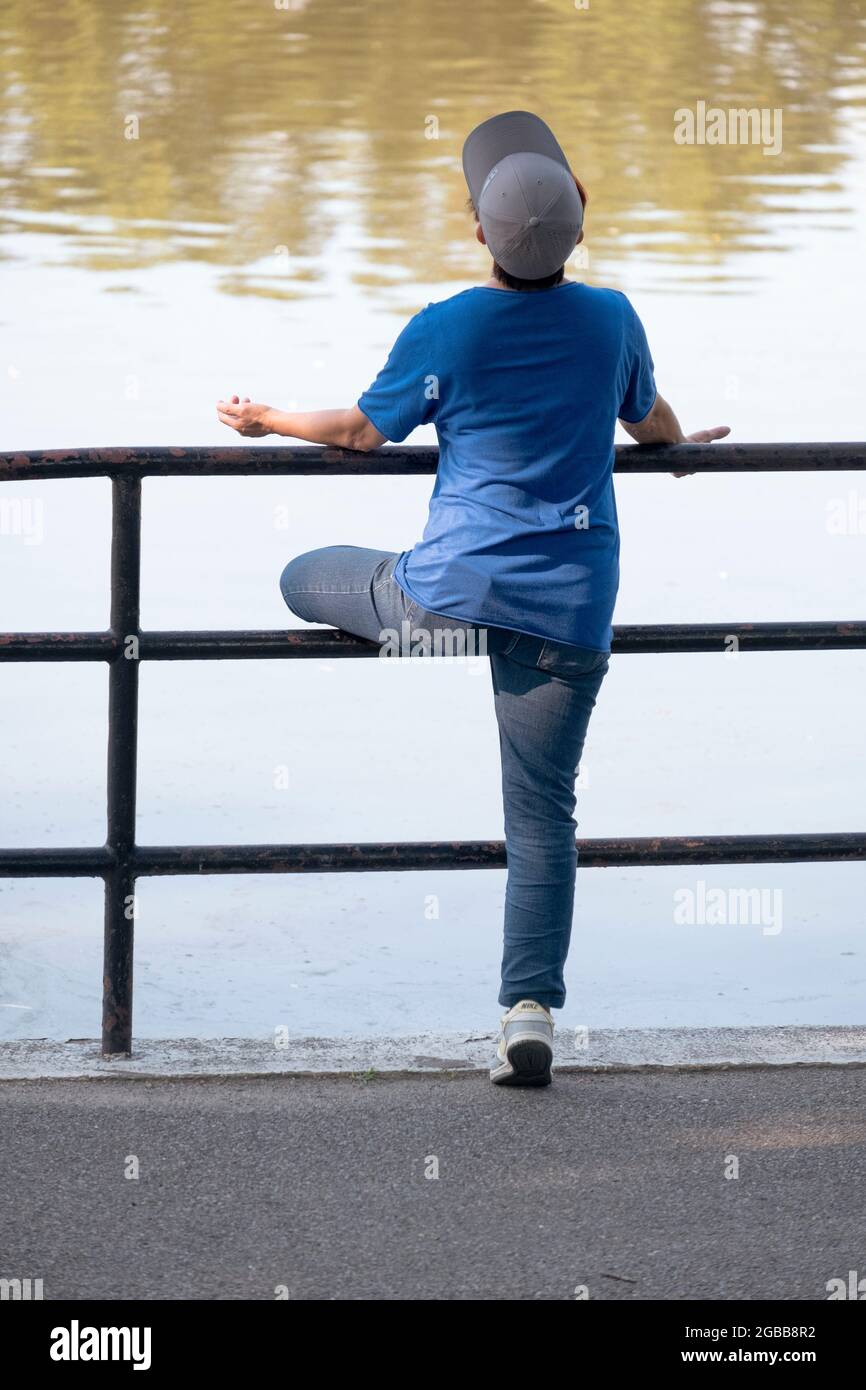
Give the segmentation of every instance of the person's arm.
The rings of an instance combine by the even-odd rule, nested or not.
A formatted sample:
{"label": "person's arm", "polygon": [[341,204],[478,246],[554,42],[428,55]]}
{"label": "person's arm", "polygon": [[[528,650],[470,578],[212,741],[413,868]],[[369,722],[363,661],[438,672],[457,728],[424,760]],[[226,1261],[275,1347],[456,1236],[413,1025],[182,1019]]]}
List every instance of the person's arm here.
{"label": "person's arm", "polygon": [[620,422],[628,434],[640,444],[654,444],[658,445],[686,443],[686,437],[672,408],[658,392],[653,404],[647,415],[636,423],[620,418]]}
{"label": "person's arm", "polygon": [[[660,394],[656,394],[654,403],[648,414],[639,422],[620,421],[627,433],[641,445],[670,445],[686,443],[709,443],[727,436],[730,432],[730,426],[720,426],[697,431],[689,435],[685,435],[673,410]],[[686,473],[675,472],[674,477],[692,476]]]}
{"label": "person's arm", "polygon": [[298,413],[281,411],[269,406],[233,396],[230,401],[218,401],[217,414],[220,421],[246,437],[262,437],[272,434],[290,437],[312,443],[366,452],[381,446],[387,440],[356,405],[351,408]]}
{"label": "person's arm", "polygon": [[217,403],[217,414],[220,421],[246,437],[259,437],[276,434],[319,444],[365,452],[381,447],[386,442],[401,443],[416,426],[434,421],[439,399],[439,372],[432,354],[429,309],[416,314],[399,335],[384,366],[373,383],[351,408],[300,413],[285,412],[235,396]]}

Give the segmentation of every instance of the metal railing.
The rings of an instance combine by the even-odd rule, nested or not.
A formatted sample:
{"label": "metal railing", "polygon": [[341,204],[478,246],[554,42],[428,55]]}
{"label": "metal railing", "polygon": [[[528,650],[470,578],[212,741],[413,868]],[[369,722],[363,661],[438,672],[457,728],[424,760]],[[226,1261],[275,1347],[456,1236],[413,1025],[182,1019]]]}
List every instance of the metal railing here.
{"label": "metal railing", "polygon": [[[0,661],[106,661],[109,669],[106,844],[98,847],[0,849],[0,877],[102,877],[106,889],[102,1044],[105,1055],[130,1054],[132,1043],[134,892],[139,876],[180,874],[340,872],[505,867],[505,843],[498,841],[264,845],[140,846],[135,839],[139,660],[188,660],[377,657],[379,646],[336,630],[264,631],[140,631],[141,478],[188,475],[435,474],[439,454],[429,447],[391,448],[368,454],[307,447],[236,447],[220,448],[120,448],[0,454],[0,481],[108,477],[112,480],[111,615],[107,632],[0,633]],[[866,833],[786,834],[591,839],[578,841],[581,866],[610,866],[855,860],[866,858]],[[702,625],[629,625],[614,628],[613,653],[723,651],[735,636],[740,651],[866,648],[866,620],[792,623],[733,623]],[[866,466],[866,444],[717,444],[655,448],[628,446],[617,448],[616,474],[688,472],[701,473],[863,470]]]}

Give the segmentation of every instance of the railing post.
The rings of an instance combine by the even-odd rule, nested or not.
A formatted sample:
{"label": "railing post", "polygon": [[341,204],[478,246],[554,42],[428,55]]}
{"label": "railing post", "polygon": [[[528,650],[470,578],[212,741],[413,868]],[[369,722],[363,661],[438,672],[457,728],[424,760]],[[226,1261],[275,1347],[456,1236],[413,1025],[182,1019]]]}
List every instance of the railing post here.
{"label": "railing post", "polygon": [[113,864],[105,873],[105,913],[102,1048],[104,1055],[130,1054],[132,1045],[132,1006],[135,873],[131,859],[135,841],[140,600],[141,486],[140,478],[120,476],[112,480],[111,630],[118,647],[109,665],[107,777],[107,846],[113,856]]}

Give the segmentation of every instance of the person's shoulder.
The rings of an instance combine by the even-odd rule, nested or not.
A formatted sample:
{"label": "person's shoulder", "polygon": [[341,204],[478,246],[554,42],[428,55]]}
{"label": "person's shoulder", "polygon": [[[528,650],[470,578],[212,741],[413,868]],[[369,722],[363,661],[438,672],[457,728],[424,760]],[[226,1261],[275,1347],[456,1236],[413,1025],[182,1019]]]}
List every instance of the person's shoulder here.
{"label": "person's shoulder", "polygon": [[473,302],[471,288],[441,300],[429,302],[408,321],[401,336],[408,343],[428,345],[440,341],[443,334],[453,339],[454,334],[464,329],[477,307],[477,299]]}
{"label": "person's shoulder", "polygon": [[403,332],[414,337],[423,337],[442,324],[465,311],[466,297],[472,291],[464,291],[445,299],[429,302],[417,311],[407,322]]}
{"label": "person's shoulder", "polygon": [[622,291],[609,287],[582,284],[581,287],[585,295],[601,309],[622,313],[632,310],[631,302]]}
{"label": "person's shoulder", "polygon": [[442,321],[470,310],[473,299],[477,302],[476,287],[470,287],[446,298],[428,303],[421,312],[429,317],[430,321]]}
{"label": "person's shoulder", "polygon": [[[622,331],[630,334],[637,330],[640,320],[632,302],[624,292],[610,287],[584,286],[590,302],[600,317],[619,326]],[[582,303],[588,303],[585,298]]]}

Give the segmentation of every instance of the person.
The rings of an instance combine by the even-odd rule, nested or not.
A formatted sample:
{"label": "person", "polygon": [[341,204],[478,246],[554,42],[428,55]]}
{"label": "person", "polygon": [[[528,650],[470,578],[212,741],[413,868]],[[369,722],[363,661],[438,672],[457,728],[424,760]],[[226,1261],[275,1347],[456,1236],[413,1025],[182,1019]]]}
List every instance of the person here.
{"label": "person", "polygon": [[479,241],[494,257],[489,280],[423,309],[404,327],[374,384],[348,409],[289,414],[236,396],[218,403],[218,419],[244,436],[278,435],[365,452],[404,439],[419,425],[432,423],[438,436],[439,462],[423,539],[400,554],[340,544],[298,555],[282,571],[281,590],[290,611],[310,623],[328,624],[374,642],[397,641],[399,651],[480,650],[489,656],[500,745],[507,867],[500,1005],[505,1008],[490,1077],[497,1085],[549,1085],[553,1055],[553,1011],[565,1003],[564,969],[572,926],[576,869],[575,782],[591,714],[608,667],[619,570],[619,535],[612,477],[616,420],[640,443],[708,442],[730,432],[723,426],[686,436],[655,384],[653,363],[642,324],[625,294],[565,278],[565,262],[583,238],[587,196],[548,125],[530,112],[506,111],[472,130],[463,147],[463,165]]}

